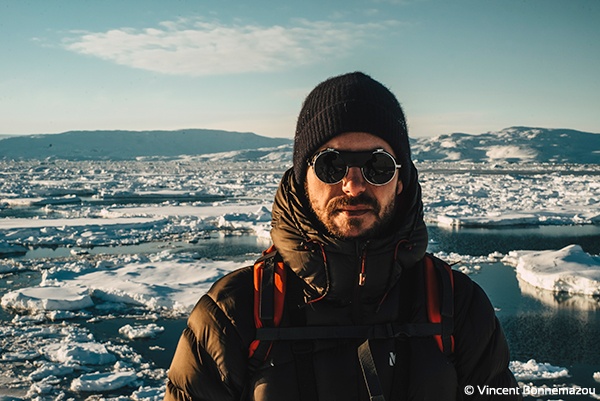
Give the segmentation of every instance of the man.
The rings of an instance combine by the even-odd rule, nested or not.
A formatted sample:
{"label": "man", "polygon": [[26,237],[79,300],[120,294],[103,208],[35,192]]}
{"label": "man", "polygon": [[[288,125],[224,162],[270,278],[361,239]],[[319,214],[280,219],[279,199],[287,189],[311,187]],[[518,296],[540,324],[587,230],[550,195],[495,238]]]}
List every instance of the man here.
{"label": "man", "polygon": [[[405,116],[396,98],[387,88],[367,75],[358,72],[331,78],[318,85],[306,98],[297,122],[292,168],[284,174],[273,205],[271,236],[276,252],[271,252],[285,270],[283,313],[277,325],[278,339],[257,342],[253,267],[240,269],[219,280],[193,309],[169,370],[166,400],[389,400],[438,400],[477,399],[480,387],[516,389],[516,381],[508,369],[509,355],[506,341],[486,294],[467,277],[457,272],[436,273],[437,281],[427,275],[434,257],[426,256],[427,232],[423,219],[420,185],[411,159]],[[431,294],[446,294],[437,310]],[[267,350],[257,358],[253,351],[259,343]],[[438,291],[444,281],[452,284],[451,290]]]}

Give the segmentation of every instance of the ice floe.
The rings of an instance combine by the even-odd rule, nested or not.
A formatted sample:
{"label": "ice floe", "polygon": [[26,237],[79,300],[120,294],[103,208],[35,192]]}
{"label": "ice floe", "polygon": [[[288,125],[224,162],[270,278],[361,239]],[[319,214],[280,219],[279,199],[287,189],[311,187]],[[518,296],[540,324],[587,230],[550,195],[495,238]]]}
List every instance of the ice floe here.
{"label": "ice floe", "polygon": [[82,342],[75,342],[67,340],[62,342],[54,344],[49,344],[41,349],[41,354],[45,356],[48,360],[64,364],[93,365],[102,365],[116,362],[116,357],[108,351],[105,345],[94,341]]}
{"label": "ice floe", "polygon": [[[259,161],[239,152],[164,160],[74,162],[61,160],[0,161],[0,171],[19,180],[0,180],[0,256],[11,256],[35,253],[43,248],[66,250],[58,257],[0,259],[2,311],[8,317],[0,329],[0,358],[7,375],[0,375],[0,400],[6,393],[28,399],[99,399],[109,392],[118,398],[149,401],[163,399],[166,370],[155,366],[131,346],[137,341],[153,344],[150,349],[160,353],[167,346],[151,342],[167,335],[155,318],[184,317],[215,281],[232,270],[251,264],[258,254],[242,254],[235,258],[205,257],[188,248],[161,250],[167,244],[194,246],[209,238],[253,235],[269,246],[270,208],[281,176],[292,160],[289,146],[262,152]],[[430,225],[493,227],[512,225],[600,224],[600,167],[539,164],[524,167],[514,164],[489,165],[456,163],[451,166],[420,162],[419,167],[426,219]],[[461,255],[444,250],[435,255],[457,264],[453,267],[471,275],[500,260],[517,266],[522,259],[524,276],[529,269],[538,286],[557,281],[533,266],[573,265],[567,273],[574,277],[561,291],[588,293],[593,284],[581,281],[580,267],[593,270],[598,258],[575,249],[560,255],[557,250],[536,251],[537,257],[518,251],[507,256],[497,252],[484,256]],[[525,296],[530,292],[540,299],[595,311],[598,297],[571,294],[566,299],[553,292],[528,284],[520,287]],[[547,377],[565,379],[563,368],[533,361],[512,363],[511,367],[522,381]],[[96,338],[88,326],[105,323],[118,318],[111,341]],[[506,155],[506,149],[492,148],[491,158]],[[459,148],[448,142],[448,150]],[[147,251],[138,245],[151,244]]]}
{"label": "ice floe", "polygon": [[591,311],[600,310],[600,298],[581,294],[571,294],[563,292],[557,292],[533,286],[518,276],[518,285],[522,295],[536,300],[550,307],[564,309],[580,311]]}
{"label": "ice floe", "polygon": [[[37,326],[15,325],[0,327],[0,348],[4,374],[0,375],[0,399],[5,399],[5,389],[16,389],[9,394],[19,395],[14,399],[66,399],[68,390],[71,398],[80,399],[79,395],[113,391],[123,388],[130,388],[131,399],[149,401],[163,399],[166,370],[155,368],[130,347],[124,344],[97,341],[87,329],[78,326],[62,325],[51,325],[41,322]],[[18,393],[19,388],[27,390]]]}
{"label": "ice floe", "polygon": [[70,387],[72,391],[83,392],[102,392],[119,389],[124,387],[133,385],[138,379],[135,371],[130,370],[128,371],[106,372],[97,372],[84,374],[73,380]]}
{"label": "ice floe", "polygon": [[152,338],[161,333],[165,331],[164,327],[159,326],[153,323],[141,326],[125,325],[119,329],[119,333],[131,339],[146,338]]}
{"label": "ice floe", "polygon": [[559,250],[533,251],[511,251],[504,261],[516,266],[516,272],[520,278],[533,286],[550,291],[571,294],[578,294],[600,296],[600,257],[587,254],[579,245],[571,245]]}
{"label": "ice floe", "polygon": [[538,363],[535,359],[531,359],[526,362],[514,361],[510,362],[509,368],[513,373],[518,381],[545,380],[569,377],[569,372],[567,368],[554,366],[548,363]]}
{"label": "ice floe", "polygon": [[78,310],[88,308],[94,304],[86,289],[81,287],[73,286],[68,288],[51,286],[49,287],[36,287],[24,288],[7,293],[2,298],[1,302],[2,306],[20,310],[29,310],[33,311],[42,310]]}
{"label": "ice floe", "polygon": [[478,173],[477,170],[458,173],[443,177],[435,171],[430,172],[426,169],[419,175],[424,197],[425,216],[428,222],[448,226],[486,227],[518,225],[550,225],[595,224],[600,223],[600,185],[597,175],[527,174],[508,171],[504,173],[487,175]]}
{"label": "ice floe", "polygon": [[[163,311],[169,314],[187,314],[198,300],[210,287],[214,281],[231,271],[254,262],[250,259],[244,262],[222,261],[206,259],[195,259],[193,254],[173,254],[166,253],[145,257],[137,256],[116,258],[115,263],[100,263],[90,264],[85,262],[56,264],[44,271],[39,285],[11,291],[2,296],[2,307],[33,312],[40,310],[52,310],[73,311],[96,307],[102,309],[108,304],[123,304],[143,307],[151,311]],[[61,317],[70,317],[55,314],[47,316],[54,320]]]}

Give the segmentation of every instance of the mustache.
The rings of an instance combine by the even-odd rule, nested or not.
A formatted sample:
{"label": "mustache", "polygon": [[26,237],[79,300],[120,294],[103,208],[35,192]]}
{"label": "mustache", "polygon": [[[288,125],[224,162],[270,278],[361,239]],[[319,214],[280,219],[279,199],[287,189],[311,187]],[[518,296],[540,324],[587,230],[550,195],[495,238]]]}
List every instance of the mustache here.
{"label": "mustache", "polygon": [[380,210],[380,206],[376,199],[364,193],[362,193],[357,196],[353,197],[343,195],[335,198],[331,199],[327,206],[327,213],[332,214],[336,213],[342,208],[346,206],[357,206],[362,205],[369,206],[377,215]]}

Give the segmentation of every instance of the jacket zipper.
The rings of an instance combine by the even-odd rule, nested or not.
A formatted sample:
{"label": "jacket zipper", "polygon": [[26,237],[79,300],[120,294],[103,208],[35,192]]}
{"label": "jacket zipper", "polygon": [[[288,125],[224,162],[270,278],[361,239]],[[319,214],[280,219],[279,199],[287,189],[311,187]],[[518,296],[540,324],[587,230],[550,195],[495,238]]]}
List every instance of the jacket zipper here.
{"label": "jacket zipper", "polygon": [[365,285],[366,277],[366,259],[368,242],[364,242],[366,243],[363,243],[362,247],[359,252],[360,254],[360,269],[358,279],[358,283],[359,287],[363,287]]}
{"label": "jacket zipper", "polygon": [[360,242],[356,244],[357,256],[359,257],[359,261],[358,280],[357,285],[354,290],[353,300],[352,315],[353,321],[357,323],[362,321],[361,294],[366,281],[366,259],[368,242],[360,243]]}

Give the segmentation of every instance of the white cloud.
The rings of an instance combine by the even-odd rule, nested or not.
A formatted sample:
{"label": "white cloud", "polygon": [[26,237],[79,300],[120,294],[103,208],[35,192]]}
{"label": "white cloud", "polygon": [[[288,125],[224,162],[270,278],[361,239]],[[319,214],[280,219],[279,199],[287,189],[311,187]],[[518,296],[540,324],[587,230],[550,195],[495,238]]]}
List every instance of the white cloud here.
{"label": "white cloud", "polygon": [[226,25],[218,22],[208,22],[201,20],[182,19],[178,21],[165,21],[156,28],[136,29],[128,28],[116,29],[103,32],[73,32],[74,36],[64,40],[65,47],[70,51],[93,56],[127,66],[166,74],[196,76],[257,72],[276,71],[291,66],[312,64],[324,59],[341,57],[368,38],[398,23],[394,21],[358,24],[339,22],[296,20],[293,26]]}

